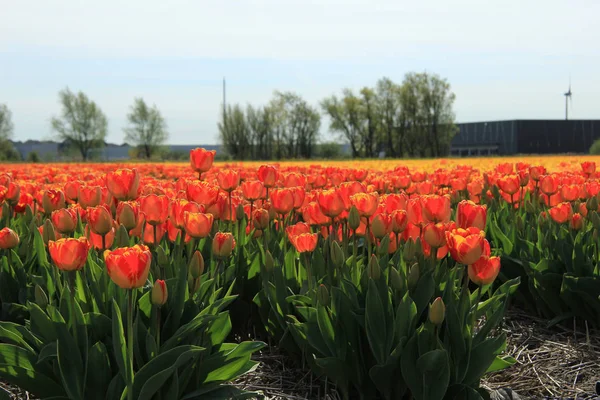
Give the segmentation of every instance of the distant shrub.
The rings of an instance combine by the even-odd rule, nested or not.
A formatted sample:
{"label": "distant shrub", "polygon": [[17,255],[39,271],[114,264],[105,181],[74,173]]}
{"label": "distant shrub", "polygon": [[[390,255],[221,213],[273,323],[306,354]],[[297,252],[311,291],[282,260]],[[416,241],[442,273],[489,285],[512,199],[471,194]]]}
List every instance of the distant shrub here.
{"label": "distant shrub", "polygon": [[40,160],[40,158],[37,152],[35,151],[31,151],[27,156],[27,161],[31,163],[38,163]]}
{"label": "distant shrub", "polygon": [[21,161],[22,159],[21,155],[15,148],[12,143],[7,140],[0,140],[0,161]]}
{"label": "distant shrub", "polygon": [[589,153],[592,155],[600,155],[600,139],[596,139],[598,140],[595,140],[590,148]]}
{"label": "distant shrub", "polygon": [[319,158],[330,159],[337,159],[342,158],[343,154],[340,144],[333,142],[326,142],[318,145],[317,150],[317,155]]}

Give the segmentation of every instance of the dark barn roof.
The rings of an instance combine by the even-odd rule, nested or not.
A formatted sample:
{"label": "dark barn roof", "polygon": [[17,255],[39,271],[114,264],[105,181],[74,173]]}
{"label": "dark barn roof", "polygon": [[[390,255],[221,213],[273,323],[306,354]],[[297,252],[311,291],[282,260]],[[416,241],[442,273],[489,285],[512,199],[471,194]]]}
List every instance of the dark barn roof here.
{"label": "dark barn roof", "polygon": [[459,131],[453,139],[451,145],[451,154],[456,155],[474,155],[499,154],[503,155],[520,154],[588,153],[590,147],[594,141],[600,137],[600,120],[508,120],[506,121],[487,121],[457,124]]}

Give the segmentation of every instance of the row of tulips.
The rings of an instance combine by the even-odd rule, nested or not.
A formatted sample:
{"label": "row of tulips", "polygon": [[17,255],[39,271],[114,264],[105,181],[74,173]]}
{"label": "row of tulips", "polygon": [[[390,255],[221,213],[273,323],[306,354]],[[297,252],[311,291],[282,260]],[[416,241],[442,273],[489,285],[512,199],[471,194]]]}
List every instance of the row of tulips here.
{"label": "row of tulips", "polygon": [[[214,153],[199,148],[190,154],[191,170],[159,165],[101,171],[107,166],[82,167],[71,176],[58,173],[46,176],[14,170],[0,176],[0,196],[3,200],[0,247],[5,253],[0,271],[3,330],[0,376],[22,386],[31,385],[24,377],[33,371],[53,382],[52,389],[66,398],[88,398],[92,379],[86,368],[99,357],[107,362],[105,386],[96,397],[165,398],[203,398],[227,389],[227,396],[248,396],[222,384],[255,367],[249,356],[263,345],[259,342],[224,344],[230,329],[248,329],[248,321],[308,364],[317,374],[333,380],[345,396],[430,399],[484,396],[478,381],[487,372],[509,367],[513,360],[501,356],[505,340],[496,334],[510,295],[517,290],[519,278],[528,280],[521,294],[538,288],[529,275],[513,265],[519,260],[511,225],[535,227],[545,235],[543,222],[524,220],[553,206],[558,193],[565,200],[570,182],[582,182],[578,200],[596,198],[597,176],[593,164],[582,165],[581,170],[548,174],[542,167],[504,164],[483,173],[471,167],[441,168],[429,174],[398,167],[382,173],[373,170],[311,166],[306,167],[213,168]],[[24,374],[14,373],[15,353],[24,349],[31,364]],[[74,360],[61,359],[60,347],[72,342],[80,350]],[[44,336],[35,326],[54,324],[64,337]],[[584,236],[567,229],[575,244]],[[560,189],[550,194],[550,178]],[[96,331],[112,325],[109,336]],[[505,283],[492,286],[499,273]],[[553,243],[567,240],[562,232]],[[593,222],[593,210],[586,218]]]}

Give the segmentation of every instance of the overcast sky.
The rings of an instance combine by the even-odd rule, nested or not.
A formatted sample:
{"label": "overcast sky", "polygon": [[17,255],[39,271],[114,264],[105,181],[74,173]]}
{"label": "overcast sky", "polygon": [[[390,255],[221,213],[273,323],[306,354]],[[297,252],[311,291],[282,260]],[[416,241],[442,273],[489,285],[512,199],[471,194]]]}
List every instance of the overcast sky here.
{"label": "overcast sky", "polygon": [[[600,0],[507,0],[500,2],[473,0],[319,0],[244,0],[186,1],[122,0],[86,1],[64,0],[0,0],[0,101],[12,109],[16,140],[50,138],[49,117],[60,113],[57,92],[67,86],[75,91],[84,91],[109,116],[109,142],[121,143],[127,111],[136,95],[158,106],[167,120],[173,144],[210,144],[218,142],[216,125],[222,99],[222,77],[227,77],[227,103],[265,104],[275,90],[295,91],[314,104],[345,87],[373,86],[384,75],[399,83],[408,71],[432,71],[448,79],[456,96],[455,110],[458,122],[522,118],[564,118],[564,95],[571,75],[573,95],[572,118],[600,118],[600,44]],[[324,120],[323,135],[328,138],[327,126]]]}

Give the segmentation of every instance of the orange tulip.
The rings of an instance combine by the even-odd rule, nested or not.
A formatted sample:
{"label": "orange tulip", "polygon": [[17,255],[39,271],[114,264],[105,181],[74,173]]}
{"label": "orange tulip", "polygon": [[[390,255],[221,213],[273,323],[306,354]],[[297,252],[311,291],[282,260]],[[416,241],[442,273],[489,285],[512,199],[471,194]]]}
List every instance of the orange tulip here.
{"label": "orange tulip", "polygon": [[183,225],[186,232],[190,237],[195,238],[203,238],[208,236],[211,232],[214,218],[212,214],[206,214],[198,212],[190,212],[186,211],[184,214]]}
{"label": "orange tulip", "polygon": [[228,232],[217,232],[213,238],[212,247],[212,252],[216,257],[225,258],[230,256],[234,248],[236,243],[234,238],[232,234]]}
{"label": "orange tulip", "polygon": [[549,196],[558,192],[559,188],[557,179],[552,175],[546,175],[541,178],[540,183],[540,190],[545,194]]}
{"label": "orange tulip", "polygon": [[415,198],[408,199],[407,206],[407,217],[408,223],[412,224],[416,226],[421,226],[425,223],[423,216],[422,203],[419,197]]}
{"label": "orange tulip", "polygon": [[561,185],[560,190],[560,194],[562,198],[563,201],[567,202],[571,202],[576,200],[579,199],[580,193],[580,185],[573,184],[571,185]]}
{"label": "orange tulip", "polygon": [[205,207],[207,209],[212,205],[216,203],[219,197],[219,187],[216,186],[204,181],[193,181],[188,183],[186,187],[186,191],[187,199]]}
{"label": "orange tulip", "polygon": [[468,266],[468,275],[470,280],[474,283],[479,286],[487,285],[493,283],[499,273],[501,264],[499,257],[491,257],[483,256],[476,262]]}
{"label": "orange tulip", "polygon": [[66,199],[71,200],[69,201],[76,202],[78,199],[79,193],[79,189],[82,184],[82,182],[77,180],[72,180],[74,181],[69,181],[65,183],[64,188],[64,192]]}
{"label": "orange tulip", "polygon": [[571,204],[567,202],[563,202],[553,207],[548,210],[551,218],[556,222],[560,224],[566,223],[570,221],[570,220],[573,215],[573,210]]}
{"label": "orange tulip", "polygon": [[318,240],[318,234],[316,233],[313,234],[309,233],[301,233],[301,234],[289,237],[290,241],[296,250],[300,253],[311,252],[315,250]]}
{"label": "orange tulip", "polygon": [[310,227],[307,223],[301,222],[299,222],[294,225],[289,225],[291,226],[286,227],[286,233],[289,239],[292,236],[297,236],[304,233],[311,233],[311,231]]}
{"label": "orange tulip", "polygon": [[158,225],[151,225],[147,223],[143,223],[143,231],[142,242],[146,245],[151,246],[155,246],[158,244],[160,244],[166,232],[167,227],[167,223],[163,223]]}
{"label": "orange tulip", "polygon": [[304,221],[310,225],[327,225],[331,223],[331,219],[324,215],[318,203],[313,201],[305,205],[302,209],[302,216]]}
{"label": "orange tulip", "polygon": [[204,212],[204,207],[198,205],[185,199],[176,199],[171,202],[170,207],[169,214],[169,218],[171,222],[176,228],[180,229],[184,229],[184,216],[185,212],[197,213]]}
{"label": "orange tulip", "polygon": [[450,253],[454,260],[461,264],[470,265],[472,264],[480,258],[484,251],[485,245],[485,233],[477,228],[471,227],[466,229],[458,228],[446,232],[446,239]]}
{"label": "orange tulip", "polygon": [[446,243],[446,239],[445,235],[446,229],[445,224],[441,223],[429,223],[424,227],[422,236],[424,241],[433,248],[438,248],[443,247]]}
{"label": "orange tulip", "polygon": [[0,230],[0,249],[6,250],[8,249],[12,249],[18,246],[19,242],[19,237],[17,233],[9,228],[5,227]]}
{"label": "orange tulip", "polygon": [[110,211],[103,204],[102,206],[93,207],[89,207],[86,211],[86,215],[89,226],[93,232],[99,235],[104,235],[108,233],[112,229],[113,225],[113,219]]}
{"label": "orange tulip", "polygon": [[84,236],[77,239],[71,238],[65,238],[54,241],[50,240],[48,243],[48,249],[52,260],[56,267],[63,271],[69,271],[80,270],[85,264],[90,246],[88,241]]}
{"label": "orange tulip", "polygon": [[285,215],[289,213],[293,209],[294,203],[294,197],[292,191],[288,188],[284,188],[280,189],[275,189],[270,192],[271,203],[277,214]]}
{"label": "orange tulip", "polygon": [[119,224],[121,224],[128,230],[134,229],[139,223],[140,216],[139,213],[139,205],[135,202],[119,202],[116,212],[116,219]]}
{"label": "orange tulip", "polygon": [[213,164],[216,151],[214,150],[207,150],[203,148],[197,148],[190,151],[190,164],[192,169],[200,174],[206,172],[210,170]]}
{"label": "orange tulip", "polygon": [[241,187],[242,193],[245,199],[249,201],[254,201],[260,199],[264,190],[264,186],[262,182],[258,180],[253,181],[246,181],[242,182]]}
{"label": "orange tulip", "polygon": [[459,228],[467,229],[469,227],[475,227],[484,230],[485,228],[487,216],[487,209],[486,205],[478,205],[469,200],[464,200],[458,203],[456,221]]}
{"label": "orange tulip", "polygon": [[424,218],[431,222],[447,222],[450,220],[451,212],[451,204],[449,196],[428,195],[421,197],[422,210]]}
{"label": "orange tulip", "polygon": [[111,194],[118,200],[123,201],[136,199],[138,196],[138,191],[140,180],[140,176],[136,168],[132,169],[119,169],[113,172],[106,173],[106,185]]}
{"label": "orange tulip", "polygon": [[296,186],[298,187],[291,187],[290,189],[292,193],[294,201],[293,209],[297,210],[298,209],[304,204],[305,196],[305,191],[303,187]]}
{"label": "orange tulip", "polygon": [[44,192],[42,200],[42,205],[46,213],[49,214],[56,210],[61,209],[66,207],[64,193],[60,190],[53,189],[49,189]]}
{"label": "orange tulip", "polygon": [[154,305],[159,307],[167,303],[168,295],[167,286],[164,280],[158,279],[155,282],[151,292],[151,303]]}
{"label": "orange tulip", "polygon": [[235,170],[228,169],[226,170],[222,170],[218,172],[217,179],[219,185],[222,190],[227,192],[231,192],[238,187],[240,182],[240,178],[239,171]]}
{"label": "orange tulip", "polygon": [[520,185],[520,180],[518,176],[514,175],[507,175],[502,177],[497,180],[497,185],[501,190],[509,195],[513,195],[519,191]]}
{"label": "orange tulip", "polygon": [[542,176],[546,174],[546,170],[545,167],[541,166],[531,166],[529,169],[529,174],[531,179],[537,182],[538,181],[540,180]]}
{"label": "orange tulip", "polygon": [[95,207],[101,203],[102,199],[102,191],[100,186],[80,186],[78,192],[78,201],[82,208]]}
{"label": "orange tulip", "polygon": [[334,189],[320,191],[317,196],[318,203],[321,208],[322,212],[327,216],[331,218],[337,217],[341,212],[345,210],[344,203],[340,194],[338,190]]}
{"label": "orange tulip", "polygon": [[261,208],[253,210],[252,217],[252,224],[256,229],[261,230],[268,228],[270,220],[268,211],[264,209]]}
{"label": "orange tulip", "polygon": [[580,230],[582,229],[584,224],[584,220],[581,214],[577,213],[574,213],[570,221],[570,225],[571,229],[576,230]]}
{"label": "orange tulip", "polygon": [[278,171],[276,167],[271,165],[263,165],[259,167],[257,174],[259,180],[263,183],[265,187],[270,188],[275,186],[277,182],[278,178]]}
{"label": "orange tulip", "polygon": [[596,170],[596,163],[593,161],[585,161],[587,162],[582,162],[581,165],[584,175],[585,174],[589,176],[594,174]]}
{"label": "orange tulip", "polygon": [[21,189],[19,185],[12,181],[8,183],[7,192],[5,198],[6,201],[11,204],[15,204],[20,201],[21,195]]}
{"label": "orange tulip", "polygon": [[119,248],[113,251],[107,250],[104,253],[104,257],[108,275],[115,284],[121,288],[126,289],[133,289],[143,287],[147,280],[151,263],[152,256],[148,247],[144,245],[136,245],[132,247]]}
{"label": "orange tulip", "polygon": [[403,232],[406,228],[408,222],[407,213],[405,210],[398,209],[400,210],[394,210],[391,214],[392,224],[392,228],[393,232],[397,234]]}
{"label": "orange tulip", "polygon": [[362,217],[371,217],[377,210],[379,202],[379,196],[375,193],[357,193],[350,196],[351,204],[355,206]]}
{"label": "orange tulip", "polygon": [[150,194],[150,195],[140,197],[139,202],[140,206],[140,210],[144,216],[146,223],[153,225],[163,224],[167,220],[169,213],[169,199],[163,195]]}

